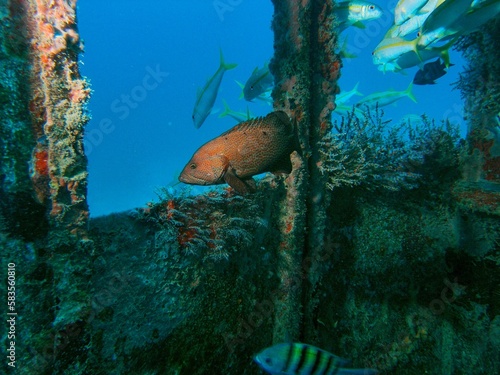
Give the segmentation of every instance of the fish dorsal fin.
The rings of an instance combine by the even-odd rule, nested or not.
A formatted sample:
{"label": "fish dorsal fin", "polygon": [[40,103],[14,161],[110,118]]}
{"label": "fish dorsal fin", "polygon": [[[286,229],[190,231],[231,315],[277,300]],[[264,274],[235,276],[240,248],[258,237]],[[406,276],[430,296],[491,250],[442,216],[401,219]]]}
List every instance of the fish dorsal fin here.
{"label": "fish dorsal fin", "polygon": [[263,118],[264,117],[256,117],[256,118],[245,121],[240,123],[221,134],[220,137],[222,137],[232,133],[236,131],[243,131],[254,128],[260,124]]}
{"label": "fish dorsal fin", "polygon": [[[264,117],[257,117],[241,123],[230,129],[222,134],[220,135],[222,136],[226,135],[235,131],[244,131],[252,129],[256,127],[260,127],[266,125],[272,124],[271,126],[281,126],[285,125],[287,126],[291,126],[290,119],[286,113],[282,111],[276,111],[270,113]],[[264,121],[264,119],[271,119],[271,121]]]}
{"label": "fish dorsal fin", "polygon": [[234,130],[243,131],[254,128],[254,127],[261,126],[263,121],[265,117],[260,116],[241,123],[237,125],[233,128]]}

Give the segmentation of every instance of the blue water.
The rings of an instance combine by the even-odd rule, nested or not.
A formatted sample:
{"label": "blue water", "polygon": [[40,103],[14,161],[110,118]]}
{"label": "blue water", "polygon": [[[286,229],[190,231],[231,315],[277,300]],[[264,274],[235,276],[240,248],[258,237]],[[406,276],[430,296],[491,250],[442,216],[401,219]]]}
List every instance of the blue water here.
{"label": "blue water", "polygon": [[[132,1],[128,0],[112,1],[83,0],[78,3],[79,30],[86,44],[80,71],[91,80],[93,92],[89,107],[93,119],[87,124],[85,144],[89,162],[88,200],[92,217],[142,206],[157,199],[157,191],[176,180],[176,175],[200,145],[236,124],[235,120],[227,117],[220,119],[217,113],[210,115],[199,130],[194,127],[191,118],[196,92],[219,67],[219,48],[223,51],[226,62],[239,64],[237,68],[226,73],[214,109],[223,111],[222,99],[226,100],[231,108],[238,111],[245,111],[248,105],[253,115],[264,115],[273,109],[263,102],[250,103],[239,99],[241,91],[234,80],[245,82],[255,68],[271,58],[273,53],[273,34],[270,28],[273,10],[272,1],[260,0]],[[380,72],[372,62],[371,52],[384,36],[392,21],[392,11],[397,1],[372,1],[381,6],[386,14],[380,19],[366,23],[366,29],[350,29],[341,35],[348,36],[349,50],[359,57],[345,61],[339,83],[342,90],[349,91],[359,82],[359,89],[364,95],[390,89],[405,90],[418,68],[410,69],[406,75]],[[461,125],[464,134],[463,107],[459,92],[451,89],[450,84],[456,81],[462,66],[462,60],[458,53],[451,51],[451,60],[454,65],[434,86],[414,86],[417,104],[404,97],[397,106],[384,107],[386,118],[396,122],[406,114],[426,114],[437,121],[448,119]],[[224,9],[216,7],[223,4],[227,5]]]}

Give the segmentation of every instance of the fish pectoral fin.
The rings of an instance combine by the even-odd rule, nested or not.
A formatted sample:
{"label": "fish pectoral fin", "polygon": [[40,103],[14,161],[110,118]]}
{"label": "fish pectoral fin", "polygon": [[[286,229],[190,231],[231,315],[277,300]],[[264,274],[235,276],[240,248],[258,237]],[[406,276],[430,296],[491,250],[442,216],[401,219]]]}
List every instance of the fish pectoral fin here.
{"label": "fish pectoral fin", "polygon": [[253,178],[242,179],[236,175],[232,168],[228,168],[228,169],[224,175],[224,181],[236,191],[239,195],[245,195],[256,191],[256,184]]}
{"label": "fish pectoral fin", "polygon": [[365,29],[366,27],[361,21],[357,21],[353,23],[352,26],[353,26],[360,29]]}
{"label": "fish pectoral fin", "polygon": [[252,177],[250,177],[244,180],[243,180],[246,186],[248,186],[250,194],[256,192],[257,188],[257,185],[255,181]]}

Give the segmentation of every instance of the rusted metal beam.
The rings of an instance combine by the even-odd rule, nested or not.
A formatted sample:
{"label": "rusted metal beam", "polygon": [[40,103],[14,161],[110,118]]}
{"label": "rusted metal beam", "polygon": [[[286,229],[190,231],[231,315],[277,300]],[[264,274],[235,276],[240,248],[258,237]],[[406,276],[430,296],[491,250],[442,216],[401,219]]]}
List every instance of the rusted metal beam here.
{"label": "rusted metal beam", "polygon": [[294,172],[286,179],[286,194],[279,206],[281,210],[279,223],[281,232],[279,273],[281,283],[275,318],[274,341],[304,338],[313,339],[314,333],[313,314],[316,304],[314,296],[315,287],[320,277],[318,266],[324,250],[325,232],[327,224],[326,209],[328,202],[325,177],[319,172],[324,157],[320,152],[320,142],[331,129],[331,114],[335,107],[334,101],[341,62],[335,52],[336,34],[334,30],[333,1],[306,0],[300,1],[282,1],[274,0],[275,11],[273,22],[275,54],[270,65],[276,84],[273,94],[275,109],[286,111],[297,124],[301,155],[293,155]]}

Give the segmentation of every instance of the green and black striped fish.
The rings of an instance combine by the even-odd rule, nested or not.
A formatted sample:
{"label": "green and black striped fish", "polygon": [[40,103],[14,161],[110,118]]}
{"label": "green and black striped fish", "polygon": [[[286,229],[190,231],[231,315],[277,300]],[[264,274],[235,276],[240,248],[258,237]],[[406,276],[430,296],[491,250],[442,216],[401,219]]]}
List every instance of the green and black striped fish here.
{"label": "green and black striped fish", "polygon": [[281,343],[265,349],[255,356],[254,360],[261,368],[270,374],[277,375],[331,375],[335,374],[340,375],[373,375],[379,373],[375,370],[371,369],[350,369],[342,367],[348,363],[348,361],[316,347],[301,343]]}

